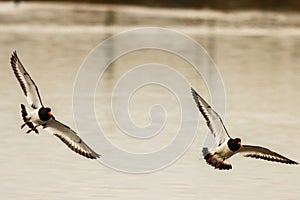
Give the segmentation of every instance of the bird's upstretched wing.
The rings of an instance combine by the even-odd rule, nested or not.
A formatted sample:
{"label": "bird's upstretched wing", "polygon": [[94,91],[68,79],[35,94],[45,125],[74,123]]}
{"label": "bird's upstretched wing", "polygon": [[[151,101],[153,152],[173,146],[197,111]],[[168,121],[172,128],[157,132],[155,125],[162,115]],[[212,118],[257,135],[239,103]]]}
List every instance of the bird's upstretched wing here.
{"label": "bird's upstretched wing", "polygon": [[220,117],[211,107],[192,87],[191,90],[191,91],[198,108],[205,119],[209,128],[215,139],[217,144],[218,145],[222,144],[226,139],[230,138],[230,137],[225,127],[221,118]]}
{"label": "bird's upstretched wing", "polygon": [[244,145],[243,145],[238,152],[239,153],[246,157],[249,157],[259,159],[263,159],[268,161],[279,162],[287,164],[298,164],[298,163],[283,156],[266,148],[258,146]]}
{"label": "bird's upstretched wing", "polygon": [[70,149],[79,154],[86,157],[86,158],[95,159],[100,157],[100,155],[95,152],[86,144],[84,142],[71,128],[58,121],[54,119],[50,119],[44,126],[45,127],[43,128],[52,133],[56,136],[70,148]]}
{"label": "bird's upstretched wing", "polygon": [[35,109],[40,107],[43,106],[38,89],[36,85],[20,61],[17,55],[16,51],[15,50],[12,54],[10,61],[12,67],[15,75],[20,84],[21,87],[27,99],[28,104],[33,108]]}

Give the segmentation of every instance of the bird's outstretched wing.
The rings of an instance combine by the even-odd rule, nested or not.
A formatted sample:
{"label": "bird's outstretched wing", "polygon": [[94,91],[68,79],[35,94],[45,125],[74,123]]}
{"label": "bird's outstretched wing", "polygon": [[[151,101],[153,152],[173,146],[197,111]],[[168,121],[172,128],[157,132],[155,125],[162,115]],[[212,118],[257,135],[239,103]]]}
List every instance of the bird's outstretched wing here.
{"label": "bird's outstretched wing", "polygon": [[194,99],[201,113],[205,119],[209,128],[215,139],[218,145],[222,144],[226,139],[230,138],[230,137],[225,127],[221,118],[220,117],[211,107],[192,87],[191,90]]}
{"label": "bird's outstretched wing", "polygon": [[71,128],[58,121],[54,119],[50,119],[44,126],[44,129],[52,133],[56,136],[63,142],[72,150],[77,153],[81,155],[91,159],[95,159],[100,157],[100,155],[95,152],[86,144],[84,142]]}
{"label": "bird's outstretched wing", "polygon": [[283,156],[266,148],[258,146],[244,145],[243,145],[238,152],[239,153],[246,157],[249,157],[259,159],[263,159],[268,161],[279,162],[287,164],[298,164],[298,163]]}
{"label": "bird's outstretched wing", "polygon": [[40,107],[43,106],[40,95],[38,89],[36,85],[20,61],[17,55],[16,51],[14,51],[11,56],[10,62],[13,69],[15,75],[20,84],[21,87],[27,99],[28,104],[33,108],[35,109]]}

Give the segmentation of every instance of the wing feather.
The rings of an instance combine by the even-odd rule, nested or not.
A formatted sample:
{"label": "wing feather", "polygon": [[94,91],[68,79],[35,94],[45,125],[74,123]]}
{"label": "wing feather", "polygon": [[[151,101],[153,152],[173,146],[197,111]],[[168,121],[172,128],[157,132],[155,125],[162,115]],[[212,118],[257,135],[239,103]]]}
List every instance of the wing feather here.
{"label": "wing feather", "polygon": [[199,110],[205,119],[207,123],[207,125],[214,137],[218,145],[222,144],[225,141],[230,137],[222,120],[218,113],[214,111],[210,105],[196,92],[193,88],[191,88],[191,92]]}
{"label": "wing feather", "polygon": [[10,61],[13,71],[24,93],[24,94],[27,98],[28,103],[31,107],[35,109],[40,107],[43,106],[39,92],[37,87],[33,80],[32,80],[30,76],[23,65],[22,64],[17,55],[16,51],[15,50],[12,54]]}
{"label": "wing feather", "polygon": [[46,130],[52,133],[56,136],[64,143],[73,151],[87,158],[94,159],[98,158],[101,156],[94,151],[86,144],[84,142],[71,128],[58,121],[54,119],[50,119],[44,126],[45,130]]}
{"label": "wing feather", "polygon": [[298,164],[298,163],[283,156],[275,152],[263,147],[257,146],[247,145],[243,145],[239,152],[241,154],[245,157],[249,157],[259,159],[263,159],[268,161],[279,162],[287,164]]}

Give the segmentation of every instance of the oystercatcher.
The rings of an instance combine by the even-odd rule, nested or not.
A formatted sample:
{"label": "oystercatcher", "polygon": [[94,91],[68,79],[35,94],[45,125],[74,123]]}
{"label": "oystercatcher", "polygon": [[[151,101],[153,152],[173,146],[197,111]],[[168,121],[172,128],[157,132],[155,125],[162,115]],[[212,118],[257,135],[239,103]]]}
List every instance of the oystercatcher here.
{"label": "oystercatcher", "polygon": [[95,159],[101,156],[91,149],[71,128],[56,120],[52,114],[50,108],[43,105],[38,89],[36,85],[22,64],[17,55],[16,50],[12,54],[10,61],[13,71],[21,87],[29,105],[30,109],[26,109],[25,105],[21,104],[21,112],[24,123],[20,126],[23,128],[27,125],[30,129],[26,133],[33,131],[38,134],[37,128],[41,126],[46,130],[56,136],[70,148],[70,149],[79,154],[86,157],[86,158]]}
{"label": "oystercatcher", "polygon": [[205,119],[208,127],[214,138],[216,142],[217,147],[210,149],[207,147],[203,147],[202,152],[204,158],[208,164],[212,166],[216,169],[223,170],[227,170],[232,169],[232,165],[227,161],[230,157],[238,153],[244,155],[242,156],[248,157],[267,160],[268,161],[278,162],[288,164],[298,164],[298,163],[283,156],[266,148],[258,146],[246,145],[242,145],[240,137],[234,139],[229,136],[228,132],[225,127],[222,120],[218,114],[212,108],[193,88],[191,88],[192,94],[198,108]]}

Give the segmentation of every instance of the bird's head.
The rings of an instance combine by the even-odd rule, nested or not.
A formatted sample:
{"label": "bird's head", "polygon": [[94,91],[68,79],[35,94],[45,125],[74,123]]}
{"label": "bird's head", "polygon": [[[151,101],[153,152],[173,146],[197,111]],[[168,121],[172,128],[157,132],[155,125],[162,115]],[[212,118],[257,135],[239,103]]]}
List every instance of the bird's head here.
{"label": "bird's head", "polygon": [[228,146],[231,151],[236,151],[240,149],[242,147],[241,140],[240,138],[236,138],[234,139],[230,138],[228,141]]}
{"label": "bird's head", "polygon": [[42,121],[47,121],[51,119],[52,117],[54,120],[54,117],[51,112],[51,108],[47,107],[43,107],[41,108],[40,108],[38,112],[39,116]]}

